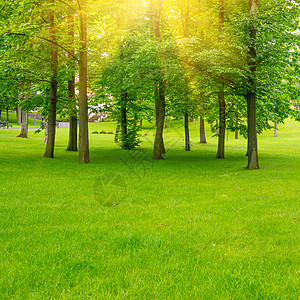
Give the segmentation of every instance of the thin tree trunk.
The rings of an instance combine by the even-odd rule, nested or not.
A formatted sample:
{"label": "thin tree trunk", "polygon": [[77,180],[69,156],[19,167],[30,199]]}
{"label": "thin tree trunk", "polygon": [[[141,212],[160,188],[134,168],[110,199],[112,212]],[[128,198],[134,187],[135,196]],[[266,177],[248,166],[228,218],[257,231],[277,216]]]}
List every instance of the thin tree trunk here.
{"label": "thin tree trunk", "polygon": [[28,113],[23,111],[22,112],[22,119],[21,126],[21,130],[20,134],[16,137],[27,138],[28,138]]}
{"label": "thin tree trunk", "polygon": [[87,90],[87,13],[86,15],[87,0],[80,0],[81,7],[80,18],[80,23],[81,27],[80,34],[80,40],[81,44],[79,64],[79,118],[80,122],[79,127],[79,163],[90,163],[89,152],[89,148],[88,125],[88,113]]}
{"label": "thin tree trunk", "polygon": [[213,132],[213,127],[214,127],[213,123],[210,124],[211,132]]}
{"label": "thin tree trunk", "polygon": [[17,125],[21,125],[21,117],[22,119],[21,114],[22,113],[20,107],[18,107],[17,110]]}
{"label": "thin tree trunk", "polygon": [[51,79],[50,95],[50,99],[49,112],[48,119],[47,134],[48,132],[47,138],[47,142],[44,157],[49,158],[53,158],[54,156],[55,139],[56,129],[56,115],[57,95],[57,82],[55,78]]}
{"label": "thin tree trunk", "polygon": [[[52,45],[51,56],[51,61],[52,77],[50,81],[50,102],[49,106],[48,125],[48,137],[45,151],[44,156],[46,158],[53,158],[54,156],[55,139],[56,129],[56,117],[57,95],[57,75],[58,57],[57,46]],[[50,25],[49,31],[52,41],[56,41],[55,29],[54,16],[54,11],[51,11],[48,17],[48,21]],[[50,0],[50,4],[55,4],[55,0]]]}
{"label": "thin tree trunk", "polygon": [[69,125],[70,123],[69,132],[69,139],[68,146],[66,150],[75,152],[78,151],[77,142],[77,136],[78,132],[77,127],[77,115],[75,97],[75,77],[73,77],[73,79],[68,81],[68,85],[69,97],[70,97],[69,101],[69,108],[71,112],[71,113],[69,117]]}
{"label": "thin tree trunk", "polygon": [[[237,130],[235,130],[235,139],[238,139],[239,137],[239,131]],[[238,127],[239,120],[237,115],[236,118],[236,124]]]}
{"label": "thin tree trunk", "polygon": [[190,142],[189,127],[189,116],[187,112],[185,115],[185,151],[190,151]]}
{"label": "thin tree trunk", "polygon": [[6,119],[8,125],[9,119],[9,110],[7,107],[6,112]]}
{"label": "thin tree trunk", "polygon": [[76,152],[78,151],[77,142],[77,134],[78,132],[77,127],[77,123],[78,121],[76,111],[74,111],[74,115],[72,116],[71,114],[69,117],[70,121],[69,134],[69,141],[68,146],[66,150],[67,151],[71,151]]}
{"label": "thin tree trunk", "polygon": [[206,144],[207,143],[206,139],[205,130],[205,124],[204,120],[200,115],[200,143]]}
{"label": "thin tree trunk", "polygon": [[278,131],[277,123],[275,121],[274,126],[274,137],[277,137]]}
{"label": "thin tree trunk", "polygon": [[[165,150],[163,138],[163,133],[165,118],[165,85],[163,81],[163,74],[160,74],[160,78],[158,79],[158,83],[155,92],[156,119],[156,131],[154,145],[153,156],[153,160],[163,160],[162,154],[164,154]],[[155,11],[153,6],[153,13],[154,36],[157,41],[161,42],[161,33],[160,24],[162,4],[162,0],[158,0],[158,2]],[[153,4],[151,2],[151,7]]]}
{"label": "thin tree trunk", "polygon": [[239,131],[237,129],[235,132],[235,139],[239,139]]}
{"label": "thin tree trunk", "polygon": [[[256,121],[256,90],[255,86],[256,78],[256,65],[255,61],[256,57],[256,50],[255,46],[256,36],[256,25],[257,24],[253,23],[250,30],[250,35],[251,41],[249,47],[249,62],[250,72],[248,80],[249,82],[250,88],[249,92],[245,96],[247,103],[248,130],[248,162],[247,169],[259,169],[258,156],[257,138]],[[250,13],[254,16],[256,15],[257,7],[257,0],[249,0],[250,8]]]}
{"label": "thin tree trunk", "polygon": [[122,95],[121,104],[121,129],[122,139],[125,140],[127,139],[127,93],[125,93]]}
{"label": "thin tree trunk", "polygon": [[[216,158],[223,159],[224,159],[225,155],[225,140],[226,126],[225,105],[225,99],[223,89],[222,91],[218,93],[219,113],[219,124],[218,145],[218,149]],[[224,0],[219,0],[219,48],[221,47],[223,39],[224,25]]]}
{"label": "thin tree trunk", "polygon": [[246,96],[247,101],[247,105],[248,111],[247,109],[248,123],[248,149],[247,153],[248,159],[248,164],[247,168],[250,169],[259,169],[258,161],[257,142],[256,120],[256,94],[254,93],[248,93]]}
{"label": "thin tree trunk", "polygon": [[218,149],[216,158],[223,159],[225,156],[225,142],[226,126],[225,107],[225,102],[224,93],[222,92],[218,94],[219,108],[219,124],[218,145]]}
{"label": "thin tree trunk", "polygon": [[164,144],[163,139],[163,133],[165,118],[165,105],[164,90],[165,89],[160,86],[158,87],[157,108],[158,114],[158,118],[156,121],[156,125],[157,125],[155,138],[153,154],[153,160],[161,160],[163,159],[162,154],[166,153],[165,152]]}
{"label": "thin tree trunk", "polygon": [[70,80],[68,80],[69,103],[69,112],[70,110],[69,121],[70,125],[69,130],[69,139],[68,146],[66,150],[75,152],[79,150],[78,149],[77,143],[78,145],[77,134],[78,136],[77,121],[76,101],[75,96],[75,76],[73,71],[75,67],[74,64],[73,57],[75,53],[74,48],[74,21],[73,12],[70,12],[71,16],[69,18],[70,30],[68,34],[68,35],[70,39],[70,45],[72,49],[68,55],[70,66],[72,69],[72,76]]}
{"label": "thin tree trunk", "polygon": [[45,133],[44,144],[47,144],[48,138],[48,121],[49,120],[45,119]]}
{"label": "thin tree trunk", "polygon": [[118,121],[115,134],[115,138],[114,139],[115,143],[118,143],[119,141],[119,137],[120,125],[119,121]]}

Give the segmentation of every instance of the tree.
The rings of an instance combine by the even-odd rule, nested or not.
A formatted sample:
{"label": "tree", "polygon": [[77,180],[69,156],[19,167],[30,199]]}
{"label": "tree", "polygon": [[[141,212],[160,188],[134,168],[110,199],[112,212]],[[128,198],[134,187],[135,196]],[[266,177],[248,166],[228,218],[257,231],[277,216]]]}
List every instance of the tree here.
{"label": "tree", "polygon": [[249,51],[249,60],[248,58],[249,72],[248,81],[249,89],[245,96],[247,103],[247,109],[248,131],[248,148],[247,152],[248,158],[248,164],[247,168],[252,170],[253,169],[259,169],[258,158],[257,138],[256,119],[256,56],[256,45],[255,47],[257,30],[255,21],[255,17],[258,9],[257,0],[250,0],[249,4],[249,8],[252,19],[250,28],[249,33],[250,38]]}
{"label": "tree", "polygon": [[87,1],[85,0],[78,1],[80,13],[80,47],[79,70],[79,159],[79,163],[90,163],[89,152],[88,126],[88,114],[87,91]]}
{"label": "tree", "polygon": [[[50,94],[49,109],[49,113],[47,131],[47,142],[44,157],[49,158],[53,158],[54,156],[55,135],[56,131],[56,117],[57,95],[57,87],[58,83],[57,79],[58,73],[58,50],[56,44],[55,22],[54,18],[54,12],[55,11],[51,10],[48,16],[49,28],[49,32],[52,43],[51,48],[51,57],[50,62],[52,74],[50,81]],[[50,0],[50,5],[55,3],[55,0]]]}

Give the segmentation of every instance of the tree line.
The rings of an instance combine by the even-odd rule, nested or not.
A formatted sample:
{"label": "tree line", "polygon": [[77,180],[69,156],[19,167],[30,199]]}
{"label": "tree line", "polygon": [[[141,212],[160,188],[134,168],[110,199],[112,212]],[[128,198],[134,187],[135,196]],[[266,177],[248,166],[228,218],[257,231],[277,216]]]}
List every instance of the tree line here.
{"label": "tree line", "polygon": [[[26,111],[38,108],[46,119],[47,141],[44,157],[54,157],[55,139],[55,127],[57,114],[69,116],[70,126],[68,151],[79,151],[79,163],[89,163],[88,118],[88,109],[101,110],[109,113],[117,122],[118,141],[123,149],[133,149],[139,145],[139,131],[142,120],[155,121],[156,127],[153,151],[153,160],[161,160],[166,151],[163,135],[166,119],[175,118],[183,119],[185,128],[185,150],[190,152],[189,118],[200,118],[200,142],[205,143],[204,119],[212,124],[218,138],[218,148],[216,158],[225,158],[225,137],[226,129],[242,135],[247,139],[248,169],[259,169],[257,135],[269,126],[268,122],[281,123],[289,116],[299,119],[299,113],[293,107],[299,100],[299,1],[289,0],[237,0],[129,0],[125,1],[83,0],[49,0],[41,1],[27,0],[1,1],[0,7],[0,75],[2,86],[0,93],[0,109],[17,107],[24,112],[21,136],[27,136]],[[79,140],[77,129],[77,119],[79,119]]]}

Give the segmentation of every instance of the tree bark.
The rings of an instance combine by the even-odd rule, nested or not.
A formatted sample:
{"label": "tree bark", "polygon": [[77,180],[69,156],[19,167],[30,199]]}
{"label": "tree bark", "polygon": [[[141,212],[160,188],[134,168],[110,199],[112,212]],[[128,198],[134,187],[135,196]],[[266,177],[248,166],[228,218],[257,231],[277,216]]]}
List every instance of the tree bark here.
{"label": "tree bark", "polygon": [[121,129],[122,139],[125,140],[127,139],[127,96],[128,98],[127,93],[124,93],[121,97],[121,110],[120,108],[121,114]]}
{"label": "tree bark", "polygon": [[[223,88],[221,89],[223,90],[218,93],[219,115],[219,122],[218,143],[218,149],[216,158],[223,159],[224,159],[225,155],[225,136],[226,126],[225,105],[225,100]],[[219,0],[219,47],[220,49],[223,40],[224,24],[224,0]]]}
{"label": "tree bark", "polygon": [[80,23],[81,27],[80,34],[80,39],[81,45],[80,49],[79,70],[79,121],[80,119],[79,128],[79,163],[90,163],[89,152],[88,122],[88,113],[87,90],[87,16],[86,12],[87,0],[80,0]]}
{"label": "tree bark", "polygon": [[[256,55],[256,49],[255,45],[256,37],[256,25],[257,24],[253,23],[250,30],[249,60],[248,64],[249,66],[249,75],[248,80],[250,88],[245,97],[247,101],[247,107],[248,129],[248,148],[247,152],[248,156],[248,163],[247,168],[252,170],[253,169],[259,169],[258,156],[257,138],[256,119],[256,61],[255,63]],[[257,7],[257,0],[249,0],[249,7],[251,15],[254,16],[256,15]]]}
{"label": "tree bark", "polygon": [[27,138],[28,138],[28,113],[23,111],[22,112],[22,119],[21,126],[21,130],[20,134],[16,137]]}
{"label": "tree bark", "polygon": [[219,125],[218,144],[218,149],[216,158],[223,159],[225,156],[225,144],[226,124],[226,118],[225,113],[226,115],[225,108],[225,102],[224,93],[222,92],[218,94],[219,108]]}
{"label": "tree bark", "polygon": [[120,128],[120,124],[118,121],[115,134],[114,142],[117,143],[119,142],[119,134]]}
{"label": "tree bark", "polygon": [[274,137],[277,137],[278,135],[278,129],[276,121],[274,124]]}
{"label": "tree bark", "polygon": [[70,12],[71,16],[69,18],[70,30],[68,34],[70,41],[71,50],[69,54],[68,55],[70,67],[72,70],[72,75],[70,80],[68,80],[69,103],[69,109],[70,113],[69,118],[70,122],[69,133],[69,139],[68,146],[66,150],[69,151],[77,152],[78,148],[77,144],[78,142],[77,137],[78,133],[77,124],[77,112],[76,108],[75,87],[75,76],[73,71],[75,66],[74,65],[73,57],[75,53],[74,48],[74,21],[73,12]]}
{"label": "tree bark", "polygon": [[[235,130],[235,139],[238,139],[239,137],[239,131],[237,130]],[[238,126],[239,121],[237,113],[236,112],[237,117],[236,115],[236,125]]]}
{"label": "tree bark", "polygon": [[70,120],[69,135],[69,141],[68,146],[66,150],[67,151],[71,151],[76,152],[78,151],[77,140],[77,132],[78,134],[77,125],[78,120],[77,118],[77,114],[75,110],[74,115],[69,115]]}
{"label": "tree bark", "polygon": [[21,110],[19,106],[18,105],[17,112],[17,125],[21,125],[21,117],[22,119],[21,114]]}
{"label": "tree bark", "polygon": [[205,130],[205,124],[204,120],[200,115],[200,143],[206,144],[207,143],[206,139]]}
{"label": "tree bark", "polygon": [[250,169],[259,169],[258,161],[257,142],[256,120],[256,94],[254,93],[248,93],[246,96],[247,101],[247,105],[248,111],[247,110],[248,122],[248,152],[247,150],[248,156],[248,164],[247,168]]}
{"label": "tree bark", "polygon": [[56,115],[57,95],[57,82],[54,76],[51,80],[50,95],[50,102],[49,109],[48,122],[47,131],[48,135],[47,136],[47,140],[46,149],[44,155],[45,158],[53,158],[54,156],[55,139],[56,129]]}
{"label": "tree bark", "polygon": [[45,119],[45,133],[44,144],[47,144],[48,138],[48,121],[49,120]]}
{"label": "tree bark", "polygon": [[239,131],[237,129],[235,132],[235,139],[239,139]]}
{"label": "tree bark", "polygon": [[189,127],[189,116],[187,112],[185,115],[185,151],[190,151],[190,142]]}
{"label": "tree bark", "polygon": [[69,132],[69,139],[68,146],[66,150],[75,152],[78,151],[77,142],[77,136],[78,132],[77,127],[77,115],[75,97],[75,77],[73,77],[72,80],[68,80],[68,84],[69,98],[70,96],[69,103],[69,108],[71,112],[69,116],[69,125],[70,123]]}
{"label": "tree bark", "polygon": [[6,119],[8,125],[9,119],[9,110],[7,107],[6,112]]}
{"label": "tree bark", "polygon": [[[162,154],[165,154],[165,150],[163,138],[163,133],[165,118],[165,85],[163,81],[163,76],[162,71],[158,80],[157,88],[156,86],[155,91],[155,96],[156,118],[156,132],[154,144],[153,156],[153,160],[163,160]],[[156,8],[152,7],[153,11],[154,36],[157,41],[161,42],[161,34],[160,23],[162,4],[162,0],[158,0]],[[153,2],[151,5],[153,6]]]}
{"label": "tree bark", "polygon": [[158,94],[157,101],[156,105],[158,113],[158,117],[156,121],[156,127],[157,125],[156,132],[154,145],[153,156],[153,160],[161,160],[163,159],[162,154],[166,153],[165,152],[164,144],[163,139],[163,133],[165,118],[165,101],[164,88],[160,86],[158,86]]}
{"label": "tree bark", "polygon": [[[44,156],[46,158],[53,158],[54,156],[55,137],[56,131],[56,117],[57,95],[57,85],[58,85],[57,81],[58,55],[57,46],[53,45],[51,47],[51,62],[52,76],[50,82],[50,102],[49,106],[48,125],[48,137],[45,151]],[[50,25],[49,31],[52,41],[56,41],[55,29],[54,16],[54,11],[51,11],[48,17],[49,27]],[[50,0],[50,4],[54,4],[55,0]]]}

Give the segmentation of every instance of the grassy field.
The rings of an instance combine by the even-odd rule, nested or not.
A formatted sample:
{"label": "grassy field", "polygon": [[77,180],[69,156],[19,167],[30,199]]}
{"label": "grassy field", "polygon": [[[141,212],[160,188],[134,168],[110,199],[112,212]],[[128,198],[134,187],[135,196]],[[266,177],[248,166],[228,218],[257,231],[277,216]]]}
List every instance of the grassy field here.
{"label": "grassy field", "polygon": [[7,299],[185,299],[299,299],[300,256],[299,229],[300,128],[299,123],[290,120],[279,128],[278,138],[274,138],[271,131],[265,132],[259,139],[260,170],[252,171],[247,170],[246,143],[244,139],[235,140],[230,132],[226,148],[226,160],[215,160],[217,141],[207,129],[208,145],[199,145],[198,128],[191,122],[192,152],[185,152],[183,130],[180,122],[171,122],[171,130],[165,132],[167,155],[164,161],[151,161],[154,128],[149,123],[144,126],[141,149],[133,151],[121,151],[113,142],[114,135],[91,133],[96,130],[114,131],[116,124],[110,123],[91,124],[90,129],[91,165],[78,165],[78,153],[66,152],[68,129],[58,129],[55,155],[56,159],[43,159],[43,133],[36,134],[31,130],[29,139],[15,138],[20,130],[0,129],[0,299]]}

